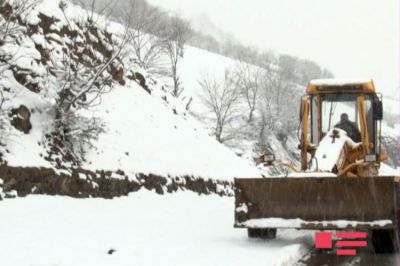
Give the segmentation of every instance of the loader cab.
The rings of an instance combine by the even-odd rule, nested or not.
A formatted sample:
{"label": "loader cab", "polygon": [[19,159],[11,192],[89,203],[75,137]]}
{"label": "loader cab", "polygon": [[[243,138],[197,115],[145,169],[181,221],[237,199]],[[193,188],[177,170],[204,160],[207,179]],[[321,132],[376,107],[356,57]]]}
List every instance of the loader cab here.
{"label": "loader cab", "polygon": [[[374,85],[371,80],[365,81],[352,81],[346,82],[330,80],[315,80],[310,82],[307,88],[307,95],[309,107],[309,140],[311,144],[317,146],[323,137],[333,128],[339,128],[345,130],[347,134],[353,141],[357,143],[361,142],[365,147],[366,155],[370,155],[368,159],[376,161],[380,153],[380,122],[382,118],[382,109],[381,96],[376,94]],[[347,126],[342,126],[344,122]]]}

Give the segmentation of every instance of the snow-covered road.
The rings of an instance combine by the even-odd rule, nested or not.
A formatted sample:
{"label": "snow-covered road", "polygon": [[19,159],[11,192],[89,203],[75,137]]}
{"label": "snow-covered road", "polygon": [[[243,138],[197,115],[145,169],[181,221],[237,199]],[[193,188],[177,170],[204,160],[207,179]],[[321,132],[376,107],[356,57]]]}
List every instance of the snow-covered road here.
{"label": "snow-covered road", "polygon": [[[129,196],[111,200],[101,199],[79,199],[57,196],[43,196],[33,195],[25,198],[9,199],[0,202],[0,265],[5,266],[31,265],[50,266],[71,265],[75,266],[104,265],[255,265],[291,265],[301,257],[312,245],[311,233],[290,230],[278,232],[277,240],[267,241],[247,239],[246,230],[233,229],[233,198],[214,196],[199,196],[191,192],[182,192],[164,195],[142,190]],[[107,254],[110,249],[116,250],[111,255]]]}

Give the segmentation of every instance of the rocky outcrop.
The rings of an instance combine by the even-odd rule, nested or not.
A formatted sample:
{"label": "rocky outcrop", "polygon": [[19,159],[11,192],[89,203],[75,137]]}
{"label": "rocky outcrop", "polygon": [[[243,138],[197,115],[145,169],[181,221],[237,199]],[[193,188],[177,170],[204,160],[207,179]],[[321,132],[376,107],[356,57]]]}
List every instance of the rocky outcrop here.
{"label": "rocky outcrop", "polygon": [[147,93],[151,94],[151,91],[148,86],[147,86],[145,77],[140,73],[139,72],[135,72],[131,71],[127,78],[133,80],[139,84]]}
{"label": "rocky outcrop", "polygon": [[12,125],[18,130],[26,134],[28,134],[32,127],[30,120],[31,113],[29,109],[24,105],[20,105],[18,108],[12,109],[11,110],[9,114],[11,122],[11,126]]}
{"label": "rocky outcrop", "polygon": [[0,165],[0,191],[3,191],[3,195],[8,195],[25,196],[31,194],[64,195],[78,198],[97,197],[110,198],[127,195],[142,188],[153,190],[158,194],[171,193],[180,190],[189,190],[201,194],[217,194],[221,196],[233,196],[233,185],[231,182],[208,179],[207,180],[187,176],[174,178],[170,177],[163,177],[151,174],[147,175],[139,174],[130,179],[123,171],[98,171],[94,172],[79,168],[72,170],[71,174],[63,173],[57,173],[55,170],[47,168],[23,167],[13,167],[5,165]]}

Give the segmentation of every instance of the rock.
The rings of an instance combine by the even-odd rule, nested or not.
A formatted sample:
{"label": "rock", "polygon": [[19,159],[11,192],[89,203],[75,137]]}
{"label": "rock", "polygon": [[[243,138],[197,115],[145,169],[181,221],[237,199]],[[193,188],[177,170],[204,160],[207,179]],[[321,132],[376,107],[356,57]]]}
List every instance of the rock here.
{"label": "rock", "polygon": [[116,250],[114,249],[109,249],[107,253],[110,255],[114,253]]}
{"label": "rock", "polygon": [[11,124],[18,130],[26,134],[28,134],[32,127],[30,120],[31,113],[28,108],[24,105],[20,105],[18,108],[14,109],[13,108],[9,114],[9,115],[11,119]]}
{"label": "rock", "polygon": [[146,84],[146,80],[142,74],[138,72],[135,72],[131,71],[131,75],[128,75],[128,78],[135,81],[136,82],[148,93],[151,94],[151,90],[149,88]]}
{"label": "rock", "polygon": [[121,85],[125,85],[124,75],[124,71],[123,67],[115,67],[112,63],[111,65],[111,69],[110,71],[113,79],[119,83]]}

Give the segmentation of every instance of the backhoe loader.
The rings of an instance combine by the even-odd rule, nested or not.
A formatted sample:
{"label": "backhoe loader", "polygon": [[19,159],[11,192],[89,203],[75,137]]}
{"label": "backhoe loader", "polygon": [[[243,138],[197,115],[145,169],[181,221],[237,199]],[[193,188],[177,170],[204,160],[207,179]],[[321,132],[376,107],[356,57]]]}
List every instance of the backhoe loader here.
{"label": "backhoe loader", "polygon": [[277,229],[288,228],[323,230],[347,230],[368,232],[376,253],[395,252],[398,248],[398,214],[399,196],[398,177],[379,175],[380,163],[388,158],[381,149],[381,121],[383,116],[382,97],[376,92],[373,80],[362,80],[344,81],[327,79],[310,81],[306,89],[306,93],[301,99],[299,135],[300,162],[298,166],[287,163],[272,162],[271,156],[265,159],[268,165],[289,167],[294,172],[285,177],[243,178],[235,178],[235,228],[247,228],[249,237],[275,238]]}

